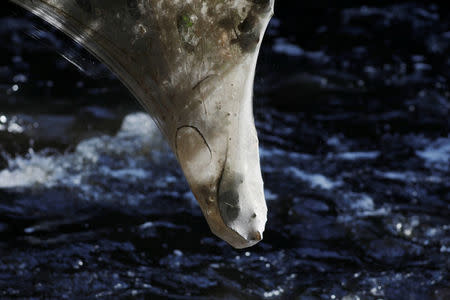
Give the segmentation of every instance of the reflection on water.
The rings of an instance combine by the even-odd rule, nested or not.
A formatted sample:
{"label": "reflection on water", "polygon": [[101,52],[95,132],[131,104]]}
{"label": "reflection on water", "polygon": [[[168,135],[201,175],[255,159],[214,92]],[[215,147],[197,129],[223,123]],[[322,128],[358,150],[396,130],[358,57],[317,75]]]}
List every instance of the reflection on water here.
{"label": "reflection on water", "polygon": [[[278,8],[279,15],[272,23],[262,57],[256,88],[256,121],[261,141],[261,156],[269,218],[264,240],[254,248],[235,250],[211,234],[172,154],[148,116],[136,111],[137,107],[112,77],[101,78],[79,74],[48,46],[65,47],[58,34],[45,31],[46,47],[23,35],[23,30],[35,30],[29,17],[18,16],[2,18],[0,38],[16,44],[1,44],[0,73],[0,252],[0,298],[69,298],[235,299],[446,299],[450,297],[448,270],[450,254],[450,201],[448,115],[449,101],[448,78],[449,62],[445,55],[450,41],[447,13],[437,5],[423,6],[405,4],[386,7],[334,8],[317,15],[317,20],[308,19],[311,9],[303,8],[304,22],[302,31],[292,25],[294,16]],[[53,70],[50,74],[38,65],[42,59]]]}

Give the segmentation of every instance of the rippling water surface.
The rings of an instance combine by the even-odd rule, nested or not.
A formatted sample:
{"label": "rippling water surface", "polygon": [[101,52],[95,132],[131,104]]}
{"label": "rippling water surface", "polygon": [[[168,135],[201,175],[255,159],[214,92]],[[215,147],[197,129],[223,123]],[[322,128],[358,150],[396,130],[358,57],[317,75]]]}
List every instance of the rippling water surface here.
{"label": "rippling water surface", "polygon": [[438,4],[419,5],[412,3],[368,5],[314,9],[297,4],[279,3],[262,51],[256,80],[255,101],[256,122],[261,142],[261,156],[269,218],[263,242],[247,250],[235,250],[211,234],[172,154],[153,123],[112,75],[80,48],[38,20],[11,5],[5,5],[0,21],[0,252],[0,298],[110,299],[127,298],[176,299],[450,299],[450,180],[449,95],[448,80],[450,73],[450,14]]}

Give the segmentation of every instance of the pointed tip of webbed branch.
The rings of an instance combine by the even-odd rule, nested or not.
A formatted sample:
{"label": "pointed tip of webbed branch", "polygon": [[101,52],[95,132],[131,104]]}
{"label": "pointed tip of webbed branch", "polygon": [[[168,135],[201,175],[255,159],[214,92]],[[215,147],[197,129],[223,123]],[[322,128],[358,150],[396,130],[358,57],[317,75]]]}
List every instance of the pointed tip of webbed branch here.
{"label": "pointed tip of webbed branch", "polygon": [[175,153],[191,187],[213,232],[236,248],[250,247],[261,240],[267,218],[267,211],[259,162],[258,142],[253,118],[252,105],[253,80],[259,48],[266,28],[273,11],[274,0],[216,1],[193,0],[189,1],[157,0],[138,1],[110,0],[79,0],[75,1],[55,0],[13,0],[66,33],[103,61],[120,79],[156,121]]}

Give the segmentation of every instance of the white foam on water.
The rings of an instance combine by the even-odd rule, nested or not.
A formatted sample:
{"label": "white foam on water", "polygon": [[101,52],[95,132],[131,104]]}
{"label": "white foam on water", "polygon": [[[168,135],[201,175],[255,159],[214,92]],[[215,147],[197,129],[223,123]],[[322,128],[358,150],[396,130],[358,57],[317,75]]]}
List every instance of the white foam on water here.
{"label": "white foam on water", "polygon": [[365,152],[359,151],[357,152],[346,152],[337,154],[336,157],[343,160],[348,160],[352,161],[357,160],[370,160],[375,159],[379,157],[380,153],[379,151],[369,151]]}
{"label": "white foam on water", "polygon": [[450,138],[449,137],[445,138],[440,138],[431,143],[428,147],[421,151],[417,150],[416,155],[425,160],[427,166],[438,169],[444,171],[448,171],[450,168]]}
{"label": "white foam on water", "polygon": [[[169,153],[163,138],[152,119],[146,113],[135,113],[127,116],[124,120],[121,128],[115,136],[103,136],[91,138],[80,142],[73,153],[54,154],[50,156],[44,153],[35,153],[31,150],[27,155],[8,160],[8,168],[0,171],[0,188],[36,187],[69,186],[78,186],[82,183],[84,178],[96,172],[111,177],[132,181],[145,179],[149,174],[149,170],[143,169],[141,165],[142,161],[150,160],[160,152]],[[110,164],[102,162],[101,158],[106,155],[115,159],[113,165],[118,164],[117,168],[111,168]]]}
{"label": "white foam on water", "polygon": [[289,42],[284,38],[276,38],[273,47],[273,51],[277,53],[284,54],[290,56],[300,56],[304,54],[305,52],[303,49],[296,45]]}
{"label": "white foam on water", "polygon": [[401,181],[405,182],[412,181],[416,180],[416,177],[414,173],[410,172],[406,172],[388,171],[383,172],[379,171],[375,171],[375,174],[380,177],[383,178],[395,181]]}
{"label": "white foam on water", "polygon": [[0,115],[0,132],[5,131],[11,133],[21,133],[25,131],[24,127],[17,121],[19,121],[17,117],[16,116],[8,117],[4,115]]}
{"label": "white foam on water", "polygon": [[27,157],[19,157],[9,162],[9,168],[0,171],[0,188],[24,187],[42,185],[51,185],[56,180],[54,179],[62,176],[63,170],[55,165],[55,161],[51,158],[38,155],[31,152]]}
{"label": "white foam on water", "polygon": [[263,296],[265,297],[263,298],[273,298],[273,297],[277,298],[283,295],[284,291],[285,290],[281,287],[279,285],[276,289],[269,291],[264,292]]}
{"label": "white foam on water", "polygon": [[259,151],[261,159],[265,159],[269,160],[273,158],[274,157],[286,159],[287,158],[295,160],[310,160],[314,158],[314,156],[310,154],[305,153],[301,153],[283,150],[284,149],[274,148],[270,148],[260,147]]}
{"label": "white foam on water", "polygon": [[279,196],[268,189],[266,187],[264,190],[264,194],[265,198],[267,201],[271,201],[277,199],[278,197]]}
{"label": "white foam on water", "polygon": [[342,181],[334,181],[328,178],[321,174],[315,174],[307,173],[295,167],[291,166],[286,169],[286,172],[290,175],[295,177],[296,178],[309,183],[312,188],[320,188],[328,190],[330,190],[336,187],[338,187],[342,185]]}
{"label": "white foam on water", "polygon": [[390,171],[382,172],[376,171],[376,173],[377,175],[386,179],[397,181],[403,181],[405,182],[410,181],[413,175],[411,172],[402,172]]}
{"label": "white foam on water", "polygon": [[387,206],[381,207],[377,209],[374,201],[372,197],[366,194],[362,193],[349,192],[344,195],[343,198],[338,200],[338,204],[343,212],[337,219],[341,222],[347,222],[351,221],[355,217],[362,217],[385,216],[390,213],[390,208]]}
{"label": "white foam on water", "polygon": [[439,176],[432,175],[430,176],[424,176],[421,174],[408,171],[409,172],[388,171],[384,171],[384,172],[375,170],[375,175],[378,175],[377,176],[388,180],[404,182],[406,183],[411,182],[413,183],[421,181],[425,181],[431,183],[441,183],[444,179]]}
{"label": "white foam on water", "polygon": [[101,171],[103,174],[107,174],[108,176],[113,177],[119,179],[127,177],[129,180],[138,179],[143,179],[147,178],[150,173],[150,172],[145,170],[141,168],[129,168],[114,170],[106,166],[101,167]]}
{"label": "white foam on water", "polygon": [[351,194],[354,196],[350,199],[350,208],[357,211],[373,211],[375,207],[374,203],[373,198],[368,195],[364,194]]}

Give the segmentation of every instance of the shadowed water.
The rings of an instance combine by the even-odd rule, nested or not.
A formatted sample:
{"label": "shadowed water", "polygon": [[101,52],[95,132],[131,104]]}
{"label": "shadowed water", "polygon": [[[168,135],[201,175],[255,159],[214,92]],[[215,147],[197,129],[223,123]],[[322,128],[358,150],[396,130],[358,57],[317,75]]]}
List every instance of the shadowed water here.
{"label": "shadowed water", "polygon": [[11,5],[6,7],[0,20],[0,193],[0,298],[109,299],[113,298],[200,299],[449,299],[450,225],[450,145],[448,117],[449,109],[450,36],[449,13],[438,4],[420,5],[407,2],[387,4],[381,0],[379,7],[358,5],[325,9],[314,9],[296,4],[279,4],[262,50],[255,91],[255,119],[261,142],[261,161],[269,214],[264,240],[256,246],[245,250],[235,250],[212,235],[174,157],[151,121],[114,77],[84,51],[44,24]]}

